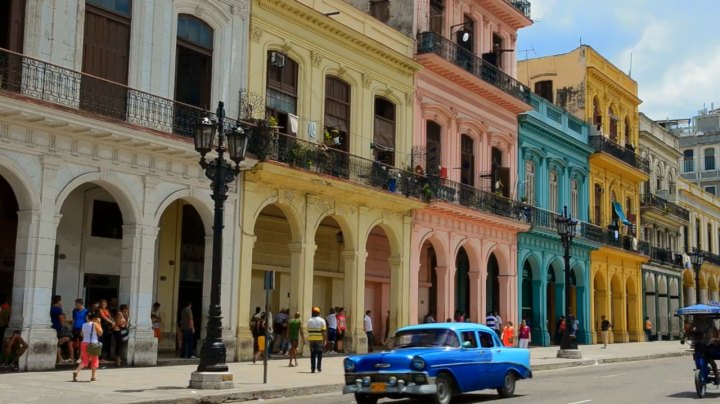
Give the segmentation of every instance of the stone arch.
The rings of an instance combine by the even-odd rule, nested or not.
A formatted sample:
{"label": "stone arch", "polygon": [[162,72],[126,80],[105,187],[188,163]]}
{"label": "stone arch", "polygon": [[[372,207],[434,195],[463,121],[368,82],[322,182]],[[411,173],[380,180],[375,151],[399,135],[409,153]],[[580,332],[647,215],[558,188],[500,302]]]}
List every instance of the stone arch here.
{"label": "stone arch", "polygon": [[682,282],[684,287],[695,287],[695,283],[693,270],[689,269],[685,269],[682,273]]}
{"label": "stone arch", "polygon": [[447,127],[450,123],[454,116],[454,114],[450,108],[444,105],[436,103],[421,104],[423,111],[423,115],[425,120],[429,120],[433,121],[442,127]]}
{"label": "stone arch", "polygon": [[420,249],[426,241],[431,243],[435,251],[437,260],[437,265],[443,267],[447,267],[448,263],[447,260],[449,256],[449,248],[443,240],[439,237],[439,233],[431,230],[421,237],[418,245]]}
{"label": "stone arch", "polygon": [[19,211],[27,211],[32,210],[36,211],[40,210],[40,201],[38,196],[34,191],[30,181],[24,175],[25,170],[21,169],[15,162],[0,155],[0,175],[10,184],[18,204]]}
{"label": "stone arch", "polygon": [[527,252],[520,260],[521,264],[522,262],[521,268],[524,268],[526,262],[528,262],[532,271],[531,275],[533,279],[540,279],[542,271],[541,266],[541,259],[538,257],[536,252]]}
{"label": "stone arch", "polygon": [[[314,236],[322,222],[326,217],[330,217],[335,220],[343,233],[345,250],[354,250],[365,244],[359,244],[357,237],[355,227],[345,214],[339,213],[337,209],[333,208],[327,210],[318,216],[314,223],[310,224],[310,230],[308,234]],[[368,229],[363,239],[366,241],[374,225],[373,223]],[[393,246],[391,243],[391,250]]]}
{"label": "stone arch", "polygon": [[646,292],[656,292],[656,289],[655,278],[652,273],[647,273],[644,275],[645,283],[645,288]]}
{"label": "stone arch", "polygon": [[510,259],[504,248],[501,248],[501,245],[495,244],[487,251],[487,255],[484,257],[483,262],[487,263],[492,256],[494,256],[498,263],[499,271],[499,275],[503,276],[514,275],[517,268],[510,268]]}
{"label": "stone arch", "polygon": [[153,223],[157,226],[159,225],[162,215],[171,204],[178,200],[182,200],[188,203],[194,207],[202,219],[205,229],[205,235],[212,235],[212,227],[214,212],[208,203],[203,202],[200,196],[192,192],[188,189],[183,189],[171,193],[165,196],[156,209],[154,215]]}
{"label": "stone arch", "polygon": [[391,257],[397,257],[402,255],[402,245],[401,240],[397,233],[396,229],[391,224],[387,223],[385,219],[381,218],[378,218],[369,225],[367,230],[364,235],[363,239],[366,240],[369,238],[370,234],[375,227],[380,227],[384,231],[390,245],[391,253]]}
{"label": "stone arch", "polygon": [[133,199],[132,194],[127,188],[113,177],[104,176],[97,172],[92,172],[79,175],[71,180],[61,189],[56,198],[55,203],[55,213],[60,214],[63,204],[69,195],[76,189],[82,185],[88,183],[93,183],[99,185],[111,195],[119,206],[123,219],[124,225],[139,223],[142,217],[138,202]]}
{"label": "stone arch", "polygon": [[255,209],[251,216],[251,222],[242,224],[245,229],[254,229],[259,216],[266,207],[270,205],[276,205],[282,211],[290,225],[292,240],[294,242],[302,241],[303,237],[305,237],[303,223],[301,219],[302,215],[298,211],[294,205],[282,200],[276,196],[275,196],[264,199]]}
{"label": "stone arch", "polygon": [[552,270],[554,274],[555,282],[560,284],[564,284],[564,271],[565,269],[563,260],[557,256],[553,256],[551,260],[547,263],[546,272],[549,276],[550,271]]}
{"label": "stone arch", "polygon": [[479,272],[482,265],[481,256],[481,246],[476,245],[473,241],[475,241],[467,238],[460,241],[455,247],[453,256],[456,257],[462,247],[466,252],[468,256],[470,267],[470,272]]}

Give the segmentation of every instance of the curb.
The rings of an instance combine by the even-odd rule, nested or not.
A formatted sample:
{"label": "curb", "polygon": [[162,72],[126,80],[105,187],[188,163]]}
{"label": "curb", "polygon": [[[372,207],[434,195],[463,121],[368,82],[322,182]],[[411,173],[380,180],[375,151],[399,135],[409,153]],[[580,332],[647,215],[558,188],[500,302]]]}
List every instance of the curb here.
{"label": "curb", "polygon": [[[340,392],[344,384],[320,384],[318,385],[310,386],[279,388],[271,388],[263,390],[225,393],[203,391],[192,395],[162,399],[133,401],[132,404],[217,404],[233,402],[243,402],[257,400],[267,400],[272,399]],[[536,365],[532,366],[533,372],[562,369],[566,368],[590,366],[617,363],[649,360],[692,355],[692,351],[677,352],[602,359],[585,359]]]}

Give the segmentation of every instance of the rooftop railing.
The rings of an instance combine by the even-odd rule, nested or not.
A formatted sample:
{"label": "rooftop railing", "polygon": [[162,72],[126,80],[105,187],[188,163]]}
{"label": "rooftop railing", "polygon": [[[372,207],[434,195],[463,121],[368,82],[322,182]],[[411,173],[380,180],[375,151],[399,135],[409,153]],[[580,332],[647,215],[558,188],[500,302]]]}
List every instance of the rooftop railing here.
{"label": "rooftop railing", "polygon": [[634,150],[620,146],[620,145],[606,137],[601,135],[592,135],[590,138],[590,146],[596,150],[602,152],[607,153],[620,160],[646,173],[649,173],[649,160],[636,154]]}
{"label": "rooftop railing", "polygon": [[526,0],[505,0],[509,3],[515,8],[528,18],[531,18],[531,5],[530,1]]}
{"label": "rooftop railing", "polygon": [[644,194],[641,198],[641,207],[651,207],[656,208],[665,214],[670,214],[685,221],[689,221],[689,211],[686,209],[672,202],[670,202],[656,195],[650,194]]}
{"label": "rooftop railing", "polygon": [[418,34],[418,43],[417,54],[426,54],[430,53],[435,54],[451,63],[520,100],[529,104],[529,89],[524,85],[492,64],[477,56],[472,52],[443,37],[439,34],[434,32],[429,31]]}

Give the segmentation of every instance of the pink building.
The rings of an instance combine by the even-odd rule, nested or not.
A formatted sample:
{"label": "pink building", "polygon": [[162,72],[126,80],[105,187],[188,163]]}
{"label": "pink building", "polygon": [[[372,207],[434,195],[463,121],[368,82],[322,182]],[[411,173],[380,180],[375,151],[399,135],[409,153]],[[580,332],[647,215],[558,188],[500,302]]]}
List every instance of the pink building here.
{"label": "pink building", "polygon": [[459,312],[475,322],[483,322],[488,311],[498,312],[504,321],[517,321],[517,233],[529,230],[528,213],[515,198],[517,194],[517,115],[530,109],[529,90],[513,78],[516,71],[515,47],[517,30],[530,25],[529,2],[522,0],[466,0],[452,1],[430,0],[421,4],[417,18],[418,35],[416,58],[425,68],[416,75],[417,90],[415,116],[414,167],[420,166],[428,176],[427,193],[433,201],[429,207],[414,213],[412,241],[411,288],[411,321],[422,322],[427,313],[434,313],[436,321],[443,321]]}

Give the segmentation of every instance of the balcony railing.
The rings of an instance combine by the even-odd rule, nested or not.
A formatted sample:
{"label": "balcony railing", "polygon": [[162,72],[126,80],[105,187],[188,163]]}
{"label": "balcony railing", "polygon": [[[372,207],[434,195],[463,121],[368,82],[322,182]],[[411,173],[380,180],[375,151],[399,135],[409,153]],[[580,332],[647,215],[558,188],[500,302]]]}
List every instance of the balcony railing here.
{"label": "balcony railing", "polygon": [[522,222],[528,222],[532,219],[531,209],[528,205],[492,192],[475,188],[471,186],[463,184],[443,178],[435,178],[429,180],[430,187],[434,198],[460,205],[476,210],[490,213]]}
{"label": "balcony railing", "polygon": [[492,85],[524,102],[529,104],[529,96],[530,92],[528,88],[492,64],[477,56],[468,50],[434,32],[423,32],[418,35],[418,46],[417,53],[422,54],[433,53],[484,81]]}
{"label": "balcony railing", "polygon": [[[579,222],[576,231],[576,237],[586,241],[602,244],[648,256],[650,252],[650,248],[648,243],[637,239],[627,235],[617,234],[613,231],[585,222]],[[557,232],[556,219],[561,215],[541,208],[531,207],[532,217],[530,221],[534,228],[539,228],[553,232]]]}
{"label": "balcony railing", "polygon": [[689,211],[686,209],[674,203],[666,201],[666,200],[656,195],[650,194],[644,194],[641,198],[641,207],[651,207],[656,208],[663,212],[665,215],[669,214],[685,221],[689,221]]}
{"label": "balcony railing", "polygon": [[646,173],[649,173],[649,163],[648,159],[637,155],[634,150],[620,146],[618,144],[602,135],[594,135],[590,137],[590,145],[596,150],[602,152],[607,153],[620,160]]}
{"label": "balcony railing", "polygon": [[713,265],[720,266],[720,255],[715,254],[707,251],[702,251],[701,249],[700,253],[701,252],[704,258],[704,261],[709,263]]}
{"label": "balcony railing", "polygon": [[678,253],[674,253],[670,250],[658,247],[654,247],[650,246],[650,256],[652,260],[657,262],[678,267],[682,267],[683,265],[682,254]]}
{"label": "balcony railing", "polygon": [[[212,115],[200,108],[133,89],[118,83],[113,82],[31,58],[0,48],[0,89],[74,110],[82,111],[153,130],[185,136],[191,136],[193,127],[200,118]],[[226,118],[225,122],[228,128],[233,127],[237,121]]]}
{"label": "balcony railing", "polygon": [[530,1],[524,0],[505,0],[509,3],[515,8],[528,18],[531,18],[531,5]]}

